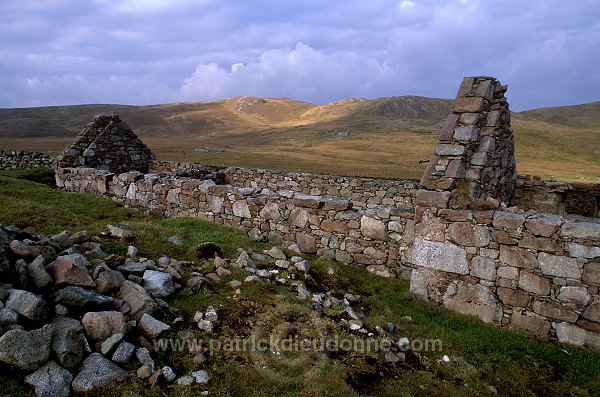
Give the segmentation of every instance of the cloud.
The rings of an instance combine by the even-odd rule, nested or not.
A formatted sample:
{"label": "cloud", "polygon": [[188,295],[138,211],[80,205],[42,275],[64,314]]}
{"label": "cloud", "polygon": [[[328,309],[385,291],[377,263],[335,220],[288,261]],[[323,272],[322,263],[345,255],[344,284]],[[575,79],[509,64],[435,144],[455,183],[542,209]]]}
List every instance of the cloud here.
{"label": "cloud", "polygon": [[[322,103],[350,96],[373,97],[410,94],[451,98],[463,76],[489,73],[510,84],[509,98],[514,109],[598,100],[600,79],[597,66],[600,61],[600,4],[595,0],[564,2],[505,0],[498,2],[478,0],[402,0],[326,2],[315,0],[285,2],[269,0],[222,2],[211,0],[1,0],[0,6],[0,106],[34,103],[124,102],[129,104],[222,98],[235,95],[282,96]],[[39,82],[29,87],[23,82],[36,78]]]}
{"label": "cloud", "polygon": [[[118,104],[134,103],[139,104],[151,104],[176,101],[178,97],[177,92],[162,84],[158,83],[154,80],[142,77],[134,78],[123,78],[113,75],[106,78],[96,79],[80,74],[67,74],[59,76],[53,76],[46,78],[36,76],[26,77],[17,77],[10,88],[21,93],[18,101],[14,102],[14,107],[23,107],[61,105],[88,103],[93,104],[109,103]],[[6,92],[0,95],[0,101],[6,99]]]}
{"label": "cloud", "polygon": [[209,100],[241,95],[270,96],[280,96],[313,102],[323,102],[332,101],[349,96],[358,96],[370,93],[373,78],[379,79],[385,72],[385,66],[373,58],[361,56],[351,51],[326,53],[303,43],[297,43],[294,48],[282,49],[275,49],[264,52],[258,59],[245,63],[236,63],[227,68],[222,67],[215,63],[200,63],[193,74],[184,80],[181,89],[181,95],[184,100]]}

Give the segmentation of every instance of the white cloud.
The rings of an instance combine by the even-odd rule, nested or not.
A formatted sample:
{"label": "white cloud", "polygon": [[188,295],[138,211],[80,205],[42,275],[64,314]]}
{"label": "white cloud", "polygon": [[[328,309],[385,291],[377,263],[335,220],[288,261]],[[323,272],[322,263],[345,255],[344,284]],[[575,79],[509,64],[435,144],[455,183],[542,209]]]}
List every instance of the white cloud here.
{"label": "white cloud", "polygon": [[185,79],[181,88],[181,95],[184,100],[209,100],[241,95],[270,96],[279,96],[314,102],[328,102],[350,96],[372,95],[372,87],[386,72],[385,65],[372,58],[361,56],[353,52],[339,52],[325,53],[302,43],[297,43],[295,47],[290,49],[275,49],[264,52],[258,59],[245,63],[235,63],[229,67],[221,67],[215,63],[199,64],[191,77]]}
{"label": "white cloud", "polygon": [[407,9],[412,8],[415,6],[415,2],[414,1],[410,1],[406,0],[404,1],[402,1],[400,5],[400,8],[404,10]]}

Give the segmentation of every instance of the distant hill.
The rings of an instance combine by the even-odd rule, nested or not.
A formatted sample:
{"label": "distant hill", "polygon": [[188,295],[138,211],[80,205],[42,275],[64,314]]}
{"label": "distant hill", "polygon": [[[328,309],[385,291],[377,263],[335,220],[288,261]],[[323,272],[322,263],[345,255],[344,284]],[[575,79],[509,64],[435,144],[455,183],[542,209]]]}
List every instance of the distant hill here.
{"label": "distant hill", "polygon": [[[243,96],[218,101],[179,103],[145,106],[109,105],[87,105],[8,109],[0,109],[0,147],[60,152],[95,114],[115,112],[163,159],[182,160],[267,168],[384,177],[419,178],[432,152],[443,121],[450,112],[452,101],[448,99],[402,96],[375,99],[351,98],[324,105],[318,105],[285,98],[261,98]],[[554,176],[568,180],[596,180],[600,174],[600,102],[581,105],[538,109],[512,114],[519,172],[549,177]],[[219,150],[199,150],[195,148],[214,148]]]}

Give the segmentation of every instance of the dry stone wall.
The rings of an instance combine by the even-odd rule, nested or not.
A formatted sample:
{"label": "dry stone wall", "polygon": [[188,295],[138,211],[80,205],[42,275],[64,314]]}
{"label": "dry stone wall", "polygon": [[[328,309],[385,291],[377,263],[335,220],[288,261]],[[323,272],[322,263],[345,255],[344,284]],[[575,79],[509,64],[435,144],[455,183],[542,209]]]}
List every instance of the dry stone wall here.
{"label": "dry stone wall", "polygon": [[211,179],[201,179],[161,174],[144,174],[137,172],[114,174],[108,171],[88,168],[57,169],[56,178],[58,186],[67,190],[107,195],[131,207],[164,216],[192,216],[243,229],[253,238],[283,245],[299,252],[317,254],[334,258],[338,261],[366,266],[371,272],[390,277],[396,277],[409,259],[409,248],[412,244],[414,208],[410,207],[379,205],[372,208],[355,208],[352,201],[344,198],[332,198],[311,195],[284,189],[273,190],[217,184]]}
{"label": "dry stone wall", "polygon": [[[420,298],[441,304],[458,312],[476,316],[487,322],[527,330],[543,338],[554,338],[561,342],[600,347],[600,219],[562,216],[537,212],[531,207],[562,215],[566,210],[565,199],[559,195],[574,189],[568,184],[547,182],[538,184],[530,179],[516,180],[512,131],[510,127],[508,105],[503,94],[507,89],[492,77],[465,78],[461,85],[453,109],[440,135],[440,142],[423,178],[415,200],[415,236],[412,255],[411,291]],[[512,199],[527,208],[507,207]]]}
{"label": "dry stone wall", "polygon": [[[411,290],[419,297],[501,326],[525,329],[539,336],[573,344],[600,347],[600,219],[564,214],[598,215],[599,186],[545,181],[529,178],[517,178],[509,107],[504,95],[506,87],[492,77],[467,77],[461,84],[453,109],[440,134],[440,141],[420,183],[260,170],[212,167],[201,164],[154,161],[147,161],[148,174],[128,162],[117,170],[83,167],[59,166],[56,172],[57,185],[63,189],[105,195],[132,207],[163,216],[193,216],[244,229],[252,238],[267,240],[299,252],[320,254],[347,263],[365,266],[372,272],[389,277],[404,276],[410,279]],[[100,156],[93,164],[106,164]],[[97,157],[106,152],[96,150]]]}
{"label": "dry stone wall", "polygon": [[75,140],[57,159],[58,168],[71,167],[92,167],[106,169],[115,172],[122,172],[131,170],[148,171],[148,162],[156,157],[130,128],[117,114],[97,115],[78,135]]}
{"label": "dry stone wall", "polygon": [[54,165],[54,159],[47,154],[38,152],[33,152],[18,150],[0,150],[0,169],[14,169],[37,168],[52,168]]}

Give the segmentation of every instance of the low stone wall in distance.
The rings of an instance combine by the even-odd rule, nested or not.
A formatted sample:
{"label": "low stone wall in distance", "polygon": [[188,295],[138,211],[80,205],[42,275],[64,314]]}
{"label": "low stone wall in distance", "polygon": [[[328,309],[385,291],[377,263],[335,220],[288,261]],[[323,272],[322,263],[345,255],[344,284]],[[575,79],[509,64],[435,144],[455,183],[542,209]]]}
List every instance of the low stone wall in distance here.
{"label": "low stone wall in distance", "polygon": [[43,168],[52,168],[54,165],[54,158],[47,154],[38,152],[33,152],[18,150],[0,150],[0,169],[4,170],[11,169]]}
{"label": "low stone wall in distance", "polygon": [[[256,187],[225,185],[216,184],[212,179],[200,179],[170,174],[144,174],[135,171],[121,174],[90,168],[61,168],[56,171],[57,187],[71,191],[86,192],[106,195],[128,206],[163,216],[192,216],[243,229],[254,239],[265,240],[291,248],[300,252],[327,256],[342,262],[364,266],[370,271],[383,276],[394,277],[400,274],[410,260],[410,249],[414,233],[414,208],[396,205],[372,204],[355,207],[352,201],[346,198],[336,198],[310,195],[276,186],[272,189]],[[191,167],[187,170],[206,174],[210,170],[200,167]],[[375,196],[381,201],[385,198],[384,194]],[[380,181],[362,179],[376,184]]]}

